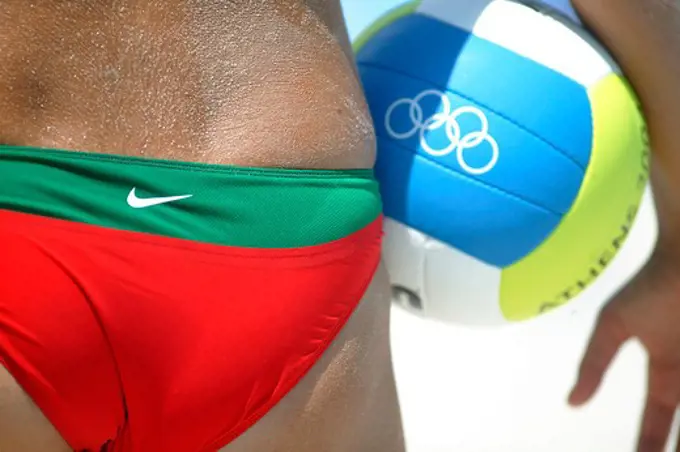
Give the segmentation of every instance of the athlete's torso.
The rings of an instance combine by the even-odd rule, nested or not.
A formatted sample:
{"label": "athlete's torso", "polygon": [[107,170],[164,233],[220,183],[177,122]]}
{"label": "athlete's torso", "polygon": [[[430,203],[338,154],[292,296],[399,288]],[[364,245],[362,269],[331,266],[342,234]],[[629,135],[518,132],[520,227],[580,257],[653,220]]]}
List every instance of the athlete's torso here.
{"label": "athlete's torso", "polygon": [[194,161],[268,166],[349,167],[372,166],[372,132],[354,72],[336,0],[248,0],[226,1],[198,0],[86,0],[77,2],[8,0],[0,4],[0,144],[40,146],[94,152],[130,154],[140,156]]}

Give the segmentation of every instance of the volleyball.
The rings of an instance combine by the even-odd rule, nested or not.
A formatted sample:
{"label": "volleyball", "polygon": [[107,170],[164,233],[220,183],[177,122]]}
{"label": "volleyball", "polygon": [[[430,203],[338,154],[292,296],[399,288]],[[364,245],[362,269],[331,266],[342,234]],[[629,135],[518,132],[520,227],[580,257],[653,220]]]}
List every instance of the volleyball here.
{"label": "volleyball", "polygon": [[508,0],[423,0],[407,2],[378,19],[355,40],[356,61],[377,134],[378,153],[375,171],[381,186],[385,217],[384,255],[395,301],[426,316],[459,323],[487,325],[528,320],[568,303],[601,275],[622,246],[635,219],[647,183],[649,150],[646,126],[635,95],[610,55],[573,17],[541,4]]}

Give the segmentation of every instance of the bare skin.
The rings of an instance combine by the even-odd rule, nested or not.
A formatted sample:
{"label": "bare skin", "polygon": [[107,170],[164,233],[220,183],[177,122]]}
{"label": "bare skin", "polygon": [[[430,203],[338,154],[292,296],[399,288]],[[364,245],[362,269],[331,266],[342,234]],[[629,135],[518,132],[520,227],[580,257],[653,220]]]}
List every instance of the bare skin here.
{"label": "bare skin", "polygon": [[[318,168],[362,168],[374,165],[375,143],[372,127],[357,78],[338,0],[112,0],[2,0],[0,4],[0,143],[226,164]],[[256,425],[222,450],[231,451],[369,451],[400,452],[404,448],[389,347],[389,300],[386,274],[381,268],[358,309],[337,339],[302,382]],[[0,452],[60,452],[71,450],[50,423],[5,370],[0,365]]]}

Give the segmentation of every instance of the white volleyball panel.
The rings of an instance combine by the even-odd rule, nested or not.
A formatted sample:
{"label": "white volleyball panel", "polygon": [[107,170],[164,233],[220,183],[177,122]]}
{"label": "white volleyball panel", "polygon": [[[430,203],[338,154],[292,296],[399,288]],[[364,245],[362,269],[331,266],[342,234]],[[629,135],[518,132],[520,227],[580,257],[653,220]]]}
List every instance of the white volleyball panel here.
{"label": "white volleyball panel", "polygon": [[446,245],[419,232],[391,219],[385,218],[384,233],[383,256],[392,288],[393,302],[414,313],[442,321],[472,325],[490,326],[508,323],[500,311],[499,300],[501,277],[501,270]]}
{"label": "white volleyball panel", "polygon": [[480,38],[485,39],[554,70],[584,86],[590,86],[617,69],[616,65],[603,53],[591,46],[592,42],[579,27],[565,25],[562,18],[551,17],[548,13],[538,12],[530,7],[512,0],[477,0],[473,1],[423,0],[417,9],[417,12],[468,31]]}
{"label": "white volleyball panel", "polygon": [[441,320],[470,325],[490,326],[510,323],[502,315],[499,304],[501,279],[501,269],[490,265],[435,240],[431,239],[426,242],[425,248],[422,295],[422,301],[428,317],[433,317]]}
{"label": "white volleyball panel", "polygon": [[422,275],[424,264],[424,244],[426,240],[425,235],[387,217],[384,223],[383,257],[392,287],[393,301],[405,308],[421,313],[422,307],[422,296],[421,291]]}

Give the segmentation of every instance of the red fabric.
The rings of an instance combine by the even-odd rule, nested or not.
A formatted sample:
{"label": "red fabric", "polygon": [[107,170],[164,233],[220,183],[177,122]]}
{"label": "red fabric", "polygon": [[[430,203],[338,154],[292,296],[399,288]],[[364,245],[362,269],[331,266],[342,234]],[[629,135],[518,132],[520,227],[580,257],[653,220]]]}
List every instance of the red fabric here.
{"label": "red fabric", "polygon": [[298,249],[241,249],[115,230],[0,210],[0,359],[75,450],[98,451],[110,440],[103,450],[117,452],[211,452],[221,448],[256,422],[299,381],[324,351],[360,301],[380,260],[381,218],[355,234],[328,244]]}

